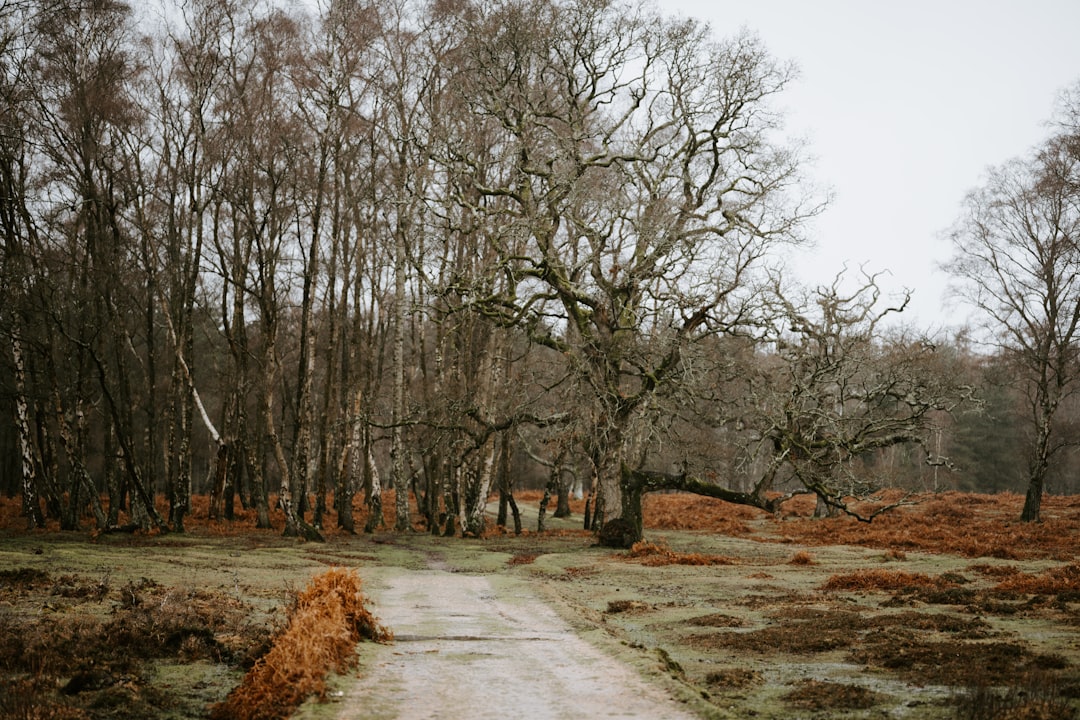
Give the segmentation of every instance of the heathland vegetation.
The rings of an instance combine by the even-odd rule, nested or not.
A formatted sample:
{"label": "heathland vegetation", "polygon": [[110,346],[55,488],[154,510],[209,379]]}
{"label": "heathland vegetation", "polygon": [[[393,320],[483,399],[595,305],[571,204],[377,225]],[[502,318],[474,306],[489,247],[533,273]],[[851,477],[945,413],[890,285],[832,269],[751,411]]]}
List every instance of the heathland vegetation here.
{"label": "heathland vegetation", "polygon": [[[520,535],[491,523],[485,538],[451,542],[422,533],[349,534],[329,523],[326,543],[301,542],[272,529],[258,530],[255,511],[241,511],[234,522],[206,520],[207,498],[199,495],[186,534],[25,532],[17,500],[0,505],[0,717],[89,719],[162,717],[330,718],[346,711],[351,686],[362,683],[389,654],[402,663],[411,646],[353,645],[359,638],[394,643],[381,620],[380,594],[402,572],[426,572],[434,585],[442,572],[513,577],[566,616],[576,630],[643,673],[703,718],[783,718],[814,712],[824,717],[877,717],[884,713],[934,719],[1073,718],[1080,703],[1080,655],[1074,639],[1080,615],[1080,502],[1071,497],[1047,496],[1039,524],[1017,521],[1024,499],[1020,494],[931,493],[865,524],[849,516],[813,518],[815,501],[807,495],[785,502],[781,515],[688,494],[658,494],[645,497],[646,539],[627,550],[604,549],[580,524],[585,501],[571,500],[572,518],[548,520],[548,531],[535,532],[542,492],[517,497],[528,526]],[[460,637],[451,615],[446,627],[424,629],[431,637]],[[372,717],[373,708],[352,708],[352,715]],[[440,694],[426,692],[433,711]],[[357,497],[357,519],[367,511]],[[501,709],[517,706],[510,694]]]}

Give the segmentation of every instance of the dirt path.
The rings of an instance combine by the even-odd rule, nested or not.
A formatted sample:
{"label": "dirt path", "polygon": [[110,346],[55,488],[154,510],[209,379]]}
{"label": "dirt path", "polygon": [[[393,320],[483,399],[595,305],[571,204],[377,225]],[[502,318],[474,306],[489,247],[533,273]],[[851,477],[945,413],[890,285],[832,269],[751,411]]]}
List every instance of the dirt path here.
{"label": "dirt path", "polygon": [[342,720],[501,718],[512,716],[541,720],[548,718],[659,718],[689,720],[694,717],[660,690],[645,683],[634,670],[607,656],[581,638],[520,579],[489,575],[469,575],[433,570],[396,573],[366,590],[380,619],[396,633],[395,645],[380,647],[365,658],[362,676],[343,700]]}

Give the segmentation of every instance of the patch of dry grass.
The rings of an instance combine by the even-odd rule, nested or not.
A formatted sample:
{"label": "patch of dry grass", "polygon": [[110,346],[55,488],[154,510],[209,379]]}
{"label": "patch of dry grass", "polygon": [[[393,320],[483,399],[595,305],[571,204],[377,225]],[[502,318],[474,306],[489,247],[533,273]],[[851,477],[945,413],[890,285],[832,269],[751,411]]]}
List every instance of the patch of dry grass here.
{"label": "patch of dry grass", "polygon": [[1038,558],[1068,559],[1076,556],[1078,549],[1073,539],[1080,533],[1080,505],[1075,498],[1048,496],[1044,501],[1044,521],[1039,523],[1023,523],[1018,520],[1023,501],[1023,496],[1009,493],[994,495],[949,492],[913,496],[911,505],[897,508],[867,524],[848,517],[820,519],[804,518],[789,520],[782,525],[782,532],[787,541],[808,545],[854,545],[902,552],[911,551],[954,554],[973,558],[986,557],[1011,560]]}
{"label": "patch of dry grass", "polygon": [[808,679],[800,682],[796,688],[784,696],[786,702],[796,707],[818,711],[869,709],[881,701],[881,695],[861,686]]}
{"label": "patch of dry grass", "polygon": [[644,525],[647,529],[700,530],[719,533],[734,537],[747,536],[754,532],[748,522],[768,517],[767,513],[756,508],[726,503],[718,499],[688,494],[649,494],[643,500]]}
{"label": "patch of dry grass", "polygon": [[1037,574],[1031,574],[1020,572],[1011,573],[995,586],[994,590],[999,592],[1037,595],[1055,595],[1068,594],[1075,600],[1080,600],[1080,564],[1073,564],[1052,568]]}

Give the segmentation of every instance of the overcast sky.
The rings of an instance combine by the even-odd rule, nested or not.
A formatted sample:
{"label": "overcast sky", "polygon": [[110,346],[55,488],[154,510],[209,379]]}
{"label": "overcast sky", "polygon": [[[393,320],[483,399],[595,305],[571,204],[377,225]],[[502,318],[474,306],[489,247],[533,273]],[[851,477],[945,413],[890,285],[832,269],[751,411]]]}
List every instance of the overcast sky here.
{"label": "overcast sky", "polygon": [[797,62],[801,76],[781,97],[791,134],[805,136],[816,159],[811,171],[816,181],[832,190],[835,199],[813,226],[816,249],[797,259],[808,284],[827,283],[846,262],[853,271],[865,263],[868,270],[889,270],[891,289],[909,287],[915,291],[909,319],[924,329],[952,325],[962,311],[942,304],[948,279],[936,266],[951,255],[944,231],[958,218],[965,194],[983,180],[985,169],[1022,154],[1049,134],[1046,126],[1059,91],[1080,79],[1080,0],[661,0],[658,5],[667,12],[707,19],[718,35],[729,35],[744,27],[757,33],[774,57]]}

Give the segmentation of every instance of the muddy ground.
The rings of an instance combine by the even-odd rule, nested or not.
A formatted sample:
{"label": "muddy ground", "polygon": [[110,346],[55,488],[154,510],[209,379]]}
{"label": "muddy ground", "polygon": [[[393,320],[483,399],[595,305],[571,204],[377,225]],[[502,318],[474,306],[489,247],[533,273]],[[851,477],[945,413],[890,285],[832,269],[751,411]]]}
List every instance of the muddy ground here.
{"label": "muddy ground", "polygon": [[[728,533],[652,528],[636,553],[599,548],[572,518],[547,535],[497,536],[475,541],[422,535],[333,536],[327,544],[301,544],[267,531],[226,538],[209,532],[164,536],[0,533],[0,716],[16,718],[198,718],[226,695],[280,625],[291,596],[326,566],[358,567],[376,616],[381,597],[390,603],[406,577],[452,577],[522,590],[544,602],[535,626],[521,629],[542,638],[558,621],[697,717],[820,718],[1075,718],[1080,704],[1080,577],[1075,532],[1046,552],[1006,551],[990,537],[950,552],[914,549],[935,527],[889,542],[851,544],[796,531],[806,520],[749,515]],[[361,645],[357,669],[333,680],[327,696],[305,704],[298,718],[367,717],[356,704],[373,710],[381,695],[380,665],[420,648],[415,634],[393,646]],[[426,706],[402,717],[422,717],[440,701],[430,687],[408,703]],[[461,634],[451,626],[426,628],[427,639]],[[512,696],[499,707],[479,706],[476,711],[513,712]],[[521,642],[516,649],[527,656],[535,643]],[[1064,512],[1073,523],[1080,509],[1070,506]]]}

